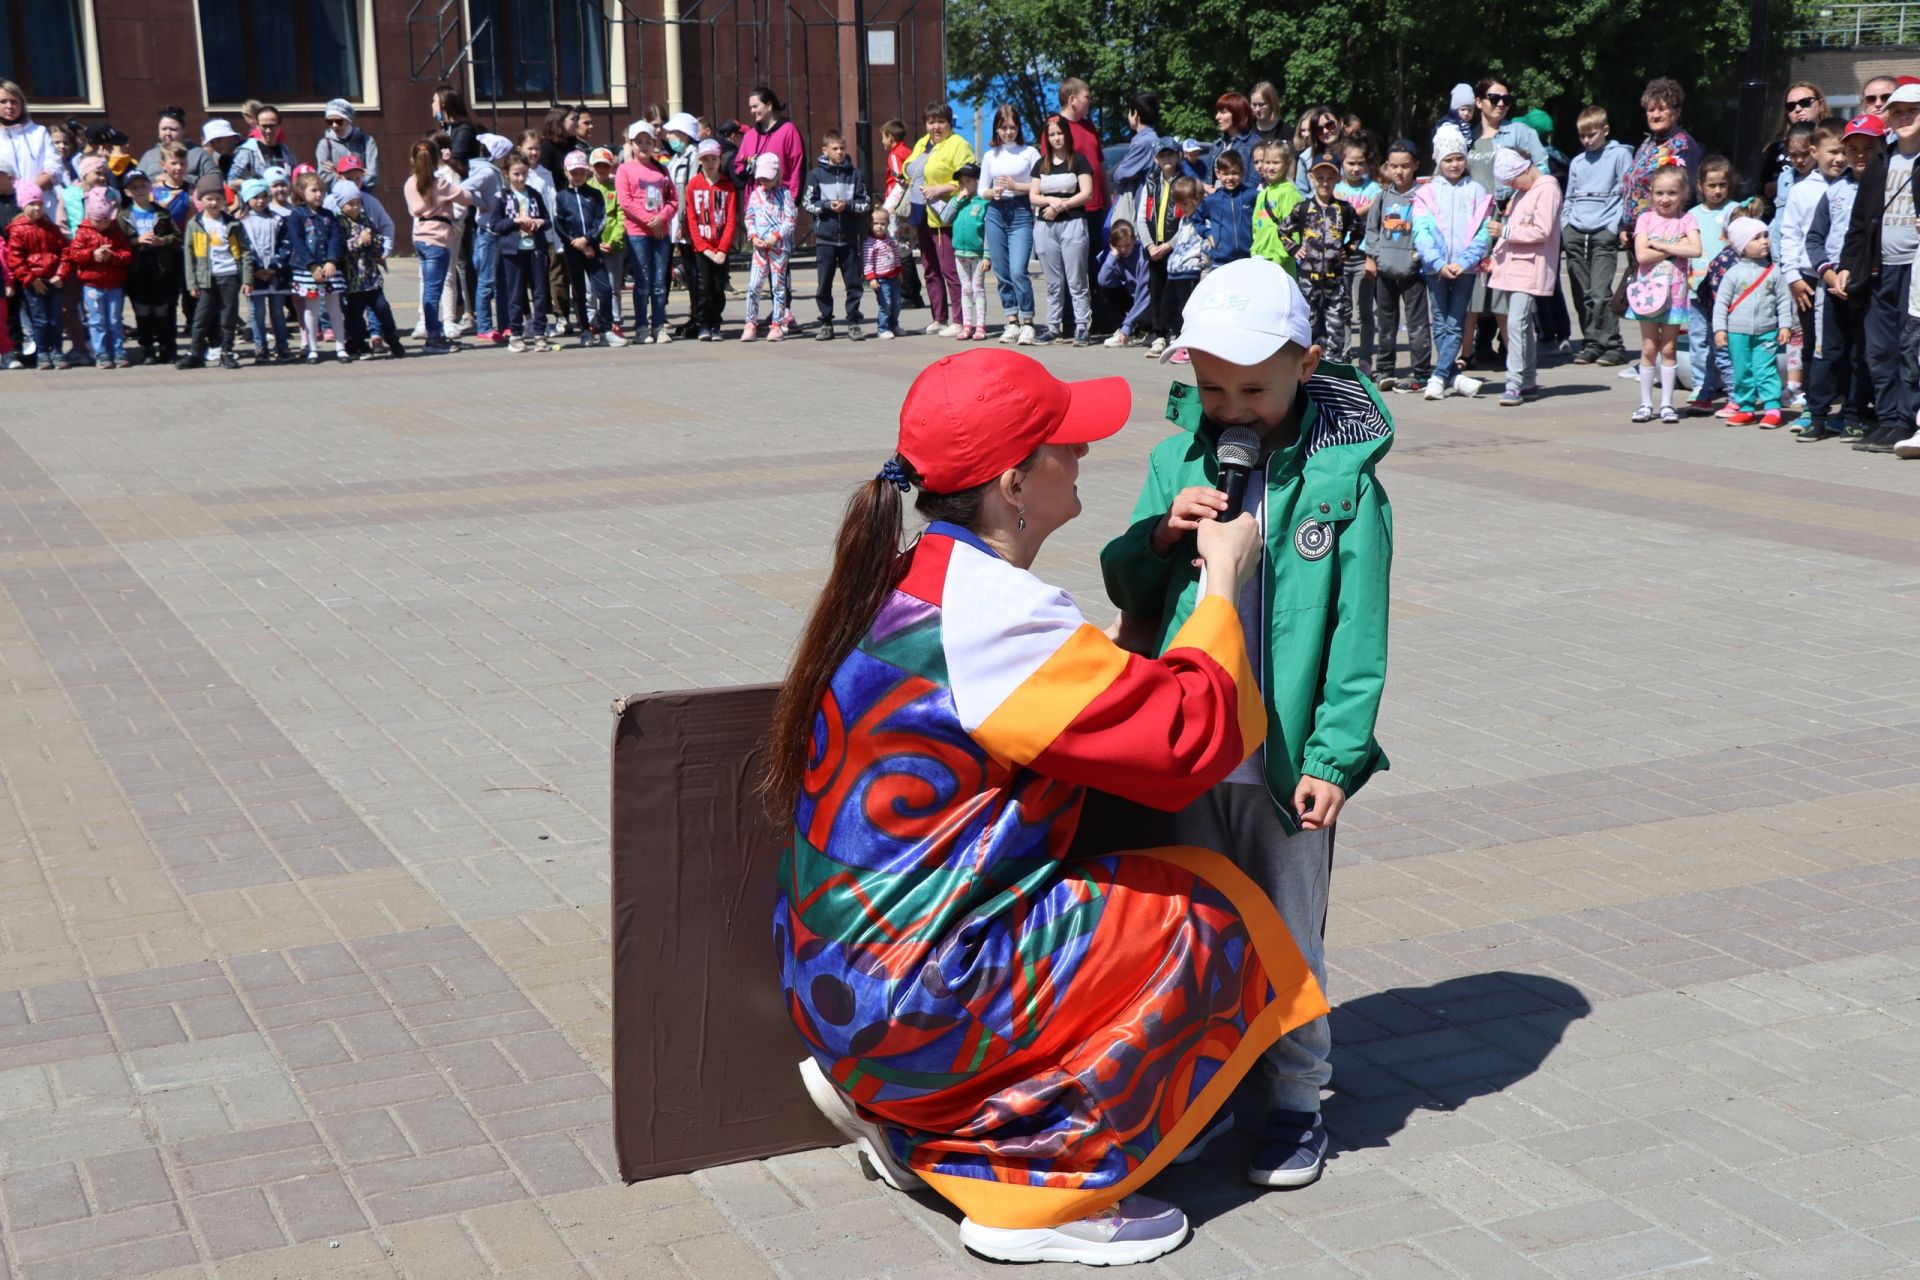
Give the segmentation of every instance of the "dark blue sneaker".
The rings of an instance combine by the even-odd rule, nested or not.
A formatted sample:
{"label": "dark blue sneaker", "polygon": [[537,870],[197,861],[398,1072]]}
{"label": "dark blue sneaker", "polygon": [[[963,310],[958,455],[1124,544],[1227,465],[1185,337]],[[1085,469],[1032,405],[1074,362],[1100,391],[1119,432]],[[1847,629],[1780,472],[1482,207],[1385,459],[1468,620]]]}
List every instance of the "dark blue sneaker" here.
{"label": "dark blue sneaker", "polygon": [[1276,1110],[1270,1112],[1264,1137],[1248,1167],[1248,1179],[1258,1185],[1285,1188],[1303,1187],[1317,1181],[1323,1169],[1327,1145],[1327,1135],[1319,1114]]}
{"label": "dark blue sneaker", "polygon": [[1231,1133],[1235,1126],[1235,1118],[1232,1109],[1229,1104],[1197,1138],[1169,1163],[1173,1166],[1182,1166],[1190,1164],[1199,1159],[1206,1149],[1217,1140]]}

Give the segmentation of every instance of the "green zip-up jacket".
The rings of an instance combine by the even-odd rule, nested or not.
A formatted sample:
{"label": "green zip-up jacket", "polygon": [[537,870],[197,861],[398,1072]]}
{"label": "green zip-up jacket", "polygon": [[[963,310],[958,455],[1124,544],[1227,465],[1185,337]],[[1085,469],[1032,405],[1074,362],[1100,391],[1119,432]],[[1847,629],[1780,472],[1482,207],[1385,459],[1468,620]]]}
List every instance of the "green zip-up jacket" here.
{"label": "green zip-up jacket", "polygon": [[[1265,757],[1268,788],[1289,828],[1297,827],[1291,801],[1302,774],[1336,784],[1350,797],[1389,762],[1373,734],[1386,672],[1392,533],[1390,505],[1373,467],[1392,445],[1392,421],[1374,386],[1350,366],[1323,362],[1307,383],[1299,440],[1267,458],[1265,501],[1266,539],[1262,567],[1266,650],[1261,682],[1269,723]],[[1195,485],[1219,486],[1215,449],[1219,428],[1203,419],[1196,387],[1175,383],[1166,416],[1186,430],[1156,445],[1130,527],[1106,546],[1101,558],[1106,588],[1113,602],[1130,614],[1159,620],[1159,650],[1179,630],[1198,602],[1199,582],[1191,534],[1164,557],[1154,553],[1151,535],[1180,489]]]}

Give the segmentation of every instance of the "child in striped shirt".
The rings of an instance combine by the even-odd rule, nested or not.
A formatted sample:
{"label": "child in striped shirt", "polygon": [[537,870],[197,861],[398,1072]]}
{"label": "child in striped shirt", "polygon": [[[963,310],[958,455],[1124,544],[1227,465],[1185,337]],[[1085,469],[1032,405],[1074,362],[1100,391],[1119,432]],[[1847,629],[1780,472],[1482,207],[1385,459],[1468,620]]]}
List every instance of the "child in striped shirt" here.
{"label": "child in striped shirt", "polygon": [[864,277],[875,293],[877,314],[876,325],[878,339],[887,340],[896,337],[901,299],[901,262],[898,246],[891,235],[891,215],[884,208],[873,210],[869,235],[862,243],[862,265]]}

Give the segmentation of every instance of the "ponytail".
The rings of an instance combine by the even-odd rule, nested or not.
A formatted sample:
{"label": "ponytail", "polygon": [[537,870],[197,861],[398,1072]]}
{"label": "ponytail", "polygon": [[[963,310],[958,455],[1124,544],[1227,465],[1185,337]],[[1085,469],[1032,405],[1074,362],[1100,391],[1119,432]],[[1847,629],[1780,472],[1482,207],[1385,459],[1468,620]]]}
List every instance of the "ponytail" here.
{"label": "ponytail", "polygon": [[[835,674],[867,633],[898,578],[903,521],[902,492],[923,484],[919,474],[908,460],[896,454],[879,475],[856,490],[850,498],[837,539],[833,565],[806,627],[778,699],[763,746],[768,765],[759,795],[776,832],[784,835],[791,831],[812,746],[814,720]],[[944,522],[974,531],[982,523],[988,493],[999,484],[998,478],[947,495],[920,489],[914,504],[917,514],[929,522]],[[1036,457],[1029,455],[1015,469],[1030,470]]]}
{"label": "ponytail", "polygon": [[815,717],[835,673],[867,632],[895,582],[902,530],[901,492],[891,479],[876,477],[855,490],[848,503],[837,538],[831,571],[811,614],[775,706],[765,743],[767,773],[759,791],[775,830],[784,833],[791,829],[810,752]]}
{"label": "ponytail", "polygon": [[437,150],[427,141],[419,141],[414,144],[410,155],[416,192],[424,199],[432,199],[435,187],[435,171],[438,160]]}

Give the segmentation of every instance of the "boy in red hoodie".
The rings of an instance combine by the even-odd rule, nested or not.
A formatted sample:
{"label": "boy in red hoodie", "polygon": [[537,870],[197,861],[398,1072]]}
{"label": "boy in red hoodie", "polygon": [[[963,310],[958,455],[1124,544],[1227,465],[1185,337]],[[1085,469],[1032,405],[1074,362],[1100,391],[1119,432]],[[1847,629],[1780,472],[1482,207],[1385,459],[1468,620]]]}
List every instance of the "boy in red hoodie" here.
{"label": "boy in red hoodie", "polygon": [[95,187],[87,192],[83,203],[84,219],[76,229],[65,253],[65,264],[82,289],[82,308],[97,368],[104,369],[131,367],[125,351],[123,323],[124,291],[133,258],[132,246],[117,221],[117,198],[110,187]]}
{"label": "boy in red hoodie", "polygon": [[62,291],[66,270],[64,256],[68,242],[46,212],[44,194],[36,184],[20,183],[17,191],[22,210],[6,229],[6,252],[9,271],[26,308],[26,327],[36,346],[38,366],[43,369],[72,369],[73,363],[62,356]]}
{"label": "boy in red hoodie", "polygon": [[699,167],[687,185],[688,231],[700,274],[700,314],[694,317],[699,341],[720,341],[722,317],[729,281],[728,258],[737,234],[740,215],[739,191],[722,168],[722,148],[717,138],[700,141],[695,152]]}

